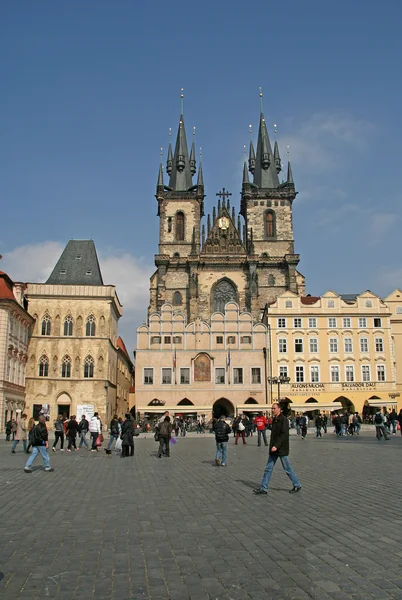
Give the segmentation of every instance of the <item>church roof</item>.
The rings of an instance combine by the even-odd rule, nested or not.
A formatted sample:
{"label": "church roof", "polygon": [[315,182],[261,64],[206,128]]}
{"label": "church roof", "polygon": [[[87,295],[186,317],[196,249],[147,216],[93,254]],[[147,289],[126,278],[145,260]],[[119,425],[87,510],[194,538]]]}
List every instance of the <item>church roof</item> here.
{"label": "church roof", "polygon": [[103,285],[103,280],[94,243],[92,240],[70,240],[60,257],[56,265],[46,283],[51,284],[78,285]]}

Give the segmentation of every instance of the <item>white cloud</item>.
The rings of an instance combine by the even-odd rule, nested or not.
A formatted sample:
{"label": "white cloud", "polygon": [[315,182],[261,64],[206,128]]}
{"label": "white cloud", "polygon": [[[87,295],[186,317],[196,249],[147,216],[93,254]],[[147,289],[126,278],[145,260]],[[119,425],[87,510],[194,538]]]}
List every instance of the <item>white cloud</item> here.
{"label": "white cloud", "polygon": [[64,247],[61,243],[53,241],[46,241],[39,244],[33,244],[16,247],[11,251],[4,254],[0,264],[1,270],[6,271],[13,281],[34,282],[42,282],[46,281],[54,267]]}
{"label": "white cloud", "polygon": [[[116,290],[123,307],[123,316],[119,325],[119,332],[125,341],[129,352],[135,346],[137,326],[147,319],[147,309],[149,302],[149,279],[154,269],[153,265],[141,258],[137,258],[128,253],[123,253],[113,249],[105,251],[97,247],[104,284],[116,285]],[[53,241],[46,241],[42,243],[20,246],[5,254],[0,264],[1,270],[5,271],[14,281],[35,282],[42,282],[46,281],[58,260],[65,246],[59,242]]]}
{"label": "white cloud", "polygon": [[311,170],[315,175],[321,172],[328,172],[338,168],[345,161],[344,156],[349,154],[350,150],[364,152],[368,147],[367,141],[375,129],[373,124],[360,119],[356,119],[344,114],[331,114],[322,112],[313,115],[291,135],[284,134],[281,147],[289,145],[291,162],[302,166],[305,173]]}

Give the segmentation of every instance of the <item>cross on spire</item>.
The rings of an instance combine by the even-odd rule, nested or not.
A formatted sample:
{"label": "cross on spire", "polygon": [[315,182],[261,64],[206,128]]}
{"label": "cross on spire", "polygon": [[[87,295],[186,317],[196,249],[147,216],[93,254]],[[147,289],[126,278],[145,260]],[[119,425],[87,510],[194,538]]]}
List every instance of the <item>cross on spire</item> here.
{"label": "cross on spire", "polygon": [[224,200],[232,195],[232,193],[230,193],[223,187],[221,191],[215,194],[221,199]]}

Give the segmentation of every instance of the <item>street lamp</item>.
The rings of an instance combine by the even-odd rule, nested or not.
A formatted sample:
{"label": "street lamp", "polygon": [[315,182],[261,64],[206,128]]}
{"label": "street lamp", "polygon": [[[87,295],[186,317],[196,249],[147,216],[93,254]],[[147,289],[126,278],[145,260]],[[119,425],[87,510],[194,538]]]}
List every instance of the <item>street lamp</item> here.
{"label": "street lamp", "polygon": [[278,387],[278,394],[277,401],[280,402],[281,400],[280,392],[280,388],[281,384],[286,384],[290,382],[290,377],[283,375],[281,375],[277,377],[276,376],[270,377],[267,378],[267,381],[271,384],[277,385]]}

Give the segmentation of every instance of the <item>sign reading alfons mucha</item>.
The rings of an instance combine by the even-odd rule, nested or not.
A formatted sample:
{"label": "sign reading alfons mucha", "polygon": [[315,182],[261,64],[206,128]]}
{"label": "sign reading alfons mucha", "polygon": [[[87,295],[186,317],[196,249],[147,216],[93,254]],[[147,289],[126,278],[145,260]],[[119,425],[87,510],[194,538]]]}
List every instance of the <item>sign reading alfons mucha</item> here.
{"label": "sign reading alfons mucha", "polygon": [[211,362],[209,356],[205,354],[201,354],[197,356],[194,362],[194,381],[200,381],[207,382],[205,381],[211,382]]}

